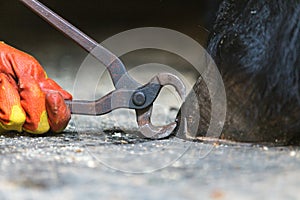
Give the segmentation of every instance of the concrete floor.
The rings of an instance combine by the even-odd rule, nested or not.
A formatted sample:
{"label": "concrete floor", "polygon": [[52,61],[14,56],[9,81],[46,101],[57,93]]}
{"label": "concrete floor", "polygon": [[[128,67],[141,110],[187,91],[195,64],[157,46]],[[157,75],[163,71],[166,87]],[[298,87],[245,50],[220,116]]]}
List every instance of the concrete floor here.
{"label": "concrete floor", "polygon": [[112,133],[105,133],[93,130],[78,130],[73,134],[71,126],[67,132],[56,136],[36,137],[25,135],[13,135],[9,134],[0,136],[0,168],[1,172],[0,179],[0,199],[7,199],[295,199],[299,199],[300,171],[300,153],[298,147],[270,147],[245,144],[222,144],[184,141],[176,138],[155,141],[140,139],[116,132]]}

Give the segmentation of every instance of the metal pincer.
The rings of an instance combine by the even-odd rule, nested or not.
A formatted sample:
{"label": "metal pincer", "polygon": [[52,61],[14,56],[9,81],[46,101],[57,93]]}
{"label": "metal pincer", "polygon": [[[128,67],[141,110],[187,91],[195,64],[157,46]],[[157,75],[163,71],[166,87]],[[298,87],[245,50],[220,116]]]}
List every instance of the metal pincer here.
{"label": "metal pincer", "polygon": [[166,137],[170,135],[177,125],[175,121],[168,125],[157,127],[152,124],[150,118],[151,118],[153,103],[156,99],[162,87],[166,85],[170,85],[174,86],[183,101],[185,98],[185,87],[182,81],[176,76],[169,73],[164,73],[156,75],[149,83],[142,85],[136,81],[130,76],[121,60],[115,55],[107,49],[102,46],[71,24],[54,12],[37,0],[19,0],[24,4],[50,24],[70,38],[92,55],[99,61],[104,64],[109,72],[114,85],[116,89],[103,97],[95,101],[78,100],[66,101],[66,103],[69,107],[72,114],[91,115],[102,115],[119,108],[124,108],[135,109],[140,132],[147,138],[155,138],[157,139]]}

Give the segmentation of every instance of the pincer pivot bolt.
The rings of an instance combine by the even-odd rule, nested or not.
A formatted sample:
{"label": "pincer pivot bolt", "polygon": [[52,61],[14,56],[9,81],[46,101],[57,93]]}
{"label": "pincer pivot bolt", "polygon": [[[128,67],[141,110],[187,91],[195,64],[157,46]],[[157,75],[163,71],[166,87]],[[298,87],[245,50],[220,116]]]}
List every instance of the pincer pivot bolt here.
{"label": "pincer pivot bolt", "polygon": [[144,105],[144,104],[146,101],[146,97],[144,93],[140,91],[138,91],[134,93],[133,96],[133,102],[136,106],[140,106]]}

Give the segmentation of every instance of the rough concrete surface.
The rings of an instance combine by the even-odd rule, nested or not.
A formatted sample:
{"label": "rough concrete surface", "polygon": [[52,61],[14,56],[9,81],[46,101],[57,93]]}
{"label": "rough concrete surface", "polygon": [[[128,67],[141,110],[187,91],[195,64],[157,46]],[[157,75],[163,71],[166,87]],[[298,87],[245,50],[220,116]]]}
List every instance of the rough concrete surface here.
{"label": "rough concrete surface", "polygon": [[117,133],[74,132],[70,131],[56,136],[38,137],[27,135],[1,135],[0,140],[0,151],[1,155],[0,164],[1,169],[0,182],[0,199],[7,199],[134,199],[299,199],[300,171],[299,167],[300,161],[299,147],[272,147],[234,144],[234,145],[184,141],[175,137],[163,140],[155,141],[140,139],[125,134]]}

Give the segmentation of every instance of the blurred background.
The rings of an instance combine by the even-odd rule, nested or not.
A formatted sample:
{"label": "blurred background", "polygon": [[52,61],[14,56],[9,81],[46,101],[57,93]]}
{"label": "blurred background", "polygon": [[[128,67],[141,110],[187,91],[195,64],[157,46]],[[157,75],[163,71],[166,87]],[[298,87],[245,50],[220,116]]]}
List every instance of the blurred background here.
{"label": "blurred background", "polygon": [[[207,32],[204,27],[209,23],[210,19],[213,15],[213,11],[217,4],[217,0],[208,1],[204,0],[200,1],[192,0],[185,1],[179,0],[145,0],[141,1],[135,0],[126,1],[122,0],[112,0],[108,1],[90,0],[80,1],[82,0],[65,1],[44,0],[40,1],[45,4],[65,18],[73,24],[83,30],[88,34],[100,40],[122,31],[138,27],[149,26],[155,26],[173,29],[187,34],[203,44],[204,38]],[[39,42],[43,42],[56,39],[64,40],[61,35],[56,32],[46,23],[27,9],[17,0],[1,1],[0,5],[1,13],[0,21],[1,27],[1,36],[2,40],[7,40],[16,45],[22,46],[32,41]],[[101,34],[100,39],[98,33],[100,32]]]}
{"label": "blurred background", "polygon": [[[189,36],[204,46],[206,42],[216,9],[218,0],[197,0],[188,0],[184,1],[180,0],[132,0],[128,1],[120,0],[101,1],[97,0],[76,0],[70,1],[40,0],[46,5],[67,20],[100,43],[110,37],[118,33],[135,28],[144,27],[161,27],[176,30]],[[56,30],[17,0],[3,1],[0,2],[0,25],[1,27],[0,40],[31,54],[39,60],[46,70],[49,76],[59,82],[64,88],[69,89],[72,87],[76,73],[81,64],[88,54],[72,41]],[[147,54],[151,55],[151,58],[157,57],[157,60],[169,60],[168,64],[186,71],[190,71],[190,67],[181,67],[189,65],[185,61],[175,57],[165,52],[147,51],[149,52],[136,52],[132,54],[124,56],[122,59],[128,69],[147,61],[135,62]],[[197,78],[199,75],[191,70],[189,74]]]}

